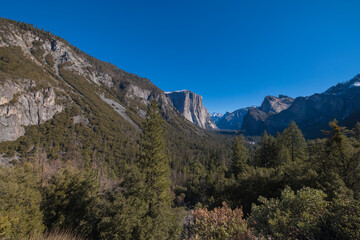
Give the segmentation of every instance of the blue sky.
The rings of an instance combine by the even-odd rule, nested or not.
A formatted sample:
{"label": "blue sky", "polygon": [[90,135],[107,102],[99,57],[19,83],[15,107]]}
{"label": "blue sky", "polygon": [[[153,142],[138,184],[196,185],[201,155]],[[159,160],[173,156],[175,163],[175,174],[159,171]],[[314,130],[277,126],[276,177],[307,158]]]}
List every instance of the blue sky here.
{"label": "blue sky", "polygon": [[339,82],[348,80],[360,72],[360,1],[313,1],[221,0],[216,1],[176,0],[83,1],[5,1],[1,3],[0,16],[33,24],[60,36],[87,53],[101,60],[113,63],[120,68],[147,78],[165,91],[188,89],[203,96],[205,106],[212,112],[232,111],[242,107],[261,104],[263,96],[283,94],[293,97],[310,95],[322,91]]}

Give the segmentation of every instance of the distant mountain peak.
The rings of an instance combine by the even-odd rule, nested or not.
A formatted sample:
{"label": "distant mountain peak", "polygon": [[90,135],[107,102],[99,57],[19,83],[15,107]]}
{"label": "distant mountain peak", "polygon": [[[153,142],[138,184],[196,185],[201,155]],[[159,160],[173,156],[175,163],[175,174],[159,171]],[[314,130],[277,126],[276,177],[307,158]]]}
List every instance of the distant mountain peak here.
{"label": "distant mountain peak", "polygon": [[265,97],[263,102],[259,109],[260,110],[267,113],[274,112],[274,113],[278,113],[286,109],[291,105],[294,100],[293,98],[283,95],[279,95],[279,97],[277,97],[269,95]]}
{"label": "distant mountain peak", "polygon": [[210,116],[214,123],[216,124],[217,122],[224,114],[214,112],[210,114]]}
{"label": "distant mountain peak", "polygon": [[215,112],[214,112],[209,115],[212,117],[222,117],[223,115],[223,114]]}
{"label": "distant mountain peak", "polygon": [[331,87],[322,94],[324,94],[341,95],[346,93],[349,89],[354,88],[360,87],[360,74],[358,74],[348,81],[343,82],[339,83],[336,85]]}
{"label": "distant mountain peak", "polygon": [[176,93],[177,91],[177,93],[186,92],[192,92],[189,90],[183,89],[183,90],[169,91],[163,92],[166,94]]}

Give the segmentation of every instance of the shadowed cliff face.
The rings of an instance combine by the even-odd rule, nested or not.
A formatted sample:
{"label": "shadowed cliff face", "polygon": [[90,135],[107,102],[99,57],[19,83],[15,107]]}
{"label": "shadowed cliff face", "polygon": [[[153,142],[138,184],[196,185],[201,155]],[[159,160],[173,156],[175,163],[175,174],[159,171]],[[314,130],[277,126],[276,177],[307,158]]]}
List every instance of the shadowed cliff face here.
{"label": "shadowed cliff face", "polygon": [[242,127],[242,130],[248,135],[261,135],[264,130],[265,125],[265,121],[270,117],[279,113],[285,110],[290,107],[294,100],[288,96],[280,95],[279,97],[271,96],[265,96],[264,100],[259,108],[250,108],[247,114],[245,115]]}
{"label": "shadowed cliff face", "polygon": [[216,125],[217,125],[219,129],[230,130],[240,130],[242,126],[245,115],[247,114],[250,108],[242,108],[232,112],[228,112],[226,113],[220,118],[216,121]]}
{"label": "shadowed cliff face", "polygon": [[251,107],[243,108],[237,110],[233,112],[228,112],[216,121],[216,125],[221,129],[232,130],[244,130],[246,134],[251,135],[258,135],[258,131],[264,127],[264,123],[267,118],[272,115],[280,112],[288,108],[292,104],[293,100],[292,98],[282,95],[278,97],[272,96],[266,96],[260,107],[255,106]]}
{"label": "shadowed cliff face", "polygon": [[216,125],[212,120],[208,111],[204,106],[202,102],[202,96],[199,95],[187,90],[182,90],[184,91],[166,92],[166,93],[173,103],[176,109],[183,114],[186,119],[202,128],[207,129],[217,129]]}
{"label": "shadowed cliff face", "polygon": [[352,128],[357,121],[360,121],[360,74],[349,81],[344,82],[330,88],[322,94],[315,94],[308,97],[299,97],[294,100],[288,97],[282,96],[278,98],[271,96],[266,97],[260,108],[250,108],[248,112],[244,118],[244,122],[242,128],[247,135],[261,135],[264,130],[272,134],[283,131],[293,120],[297,124],[307,138],[312,138],[323,137],[322,130],[326,130],[329,128],[328,123],[336,118],[340,124]]}
{"label": "shadowed cliff face", "polygon": [[330,88],[322,94],[315,94],[309,97],[300,97],[296,98],[293,104],[287,109],[277,114],[270,117],[266,120],[264,128],[271,133],[275,133],[278,131],[282,131],[291,121],[295,121],[307,138],[314,138],[323,136],[321,130],[325,130],[328,129],[328,122],[337,119],[340,125],[344,125],[350,128],[352,128],[357,121],[360,121],[360,76],[358,75],[349,81],[341,83],[335,86]]}

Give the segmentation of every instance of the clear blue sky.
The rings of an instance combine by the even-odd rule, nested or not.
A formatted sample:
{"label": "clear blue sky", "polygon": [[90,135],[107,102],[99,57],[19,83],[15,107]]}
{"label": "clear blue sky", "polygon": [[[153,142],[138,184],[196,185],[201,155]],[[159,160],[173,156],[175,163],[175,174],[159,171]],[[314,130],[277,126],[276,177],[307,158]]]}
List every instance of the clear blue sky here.
{"label": "clear blue sky", "polygon": [[87,53],[101,60],[113,63],[122,69],[150,79],[156,85],[165,91],[188,89],[203,96],[205,106],[212,112],[225,112],[251,105],[259,105],[265,95],[273,95],[284,94],[293,97],[310,95],[316,92],[321,92],[338,82],[348,80],[360,71],[360,1],[320,1],[233,0],[202,1],[190,0],[180,0],[76,1],[2,1],[0,11],[0,16],[33,24],[60,36]]}

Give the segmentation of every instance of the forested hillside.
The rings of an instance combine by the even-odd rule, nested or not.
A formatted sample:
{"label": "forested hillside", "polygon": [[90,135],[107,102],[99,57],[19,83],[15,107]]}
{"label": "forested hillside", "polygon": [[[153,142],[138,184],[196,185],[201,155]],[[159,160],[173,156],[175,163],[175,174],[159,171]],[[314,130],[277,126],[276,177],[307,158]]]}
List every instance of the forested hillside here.
{"label": "forested hillside", "polygon": [[0,131],[2,135],[0,145],[0,239],[123,239],[333,239],[360,239],[360,122],[352,130],[341,126],[336,120],[329,123],[330,131],[324,132],[324,139],[306,140],[296,124],[292,121],[286,129],[274,136],[264,132],[261,137],[230,136],[204,130],[189,122],[178,112],[164,92],[149,81],[85,54],[62,39],[30,25],[5,19],[0,19]]}

